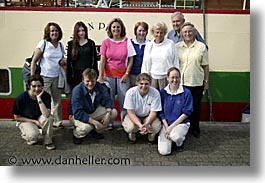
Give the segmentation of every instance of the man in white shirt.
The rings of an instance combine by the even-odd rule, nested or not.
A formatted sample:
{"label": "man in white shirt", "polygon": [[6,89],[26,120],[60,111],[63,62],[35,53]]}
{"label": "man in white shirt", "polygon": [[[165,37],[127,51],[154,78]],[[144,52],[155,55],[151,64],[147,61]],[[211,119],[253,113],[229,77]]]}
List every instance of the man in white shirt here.
{"label": "man in white shirt", "polygon": [[155,142],[155,138],[156,134],[160,131],[161,127],[161,121],[157,117],[157,113],[162,110],[160,95],[158,91],[154,88],[150,86],[152,80],[151,76],[146,73],[142,73],[137,76],[136,80],[137,86],[130,88],[126,93],[124,104],[124,109],[126,109],[127,113],[122,124],[125,130],[128,134],[128,139],[130,143],[136,143],[136,134],[138,131],[142,135],[148,134],[148,139],[149,143],[153,144]]}

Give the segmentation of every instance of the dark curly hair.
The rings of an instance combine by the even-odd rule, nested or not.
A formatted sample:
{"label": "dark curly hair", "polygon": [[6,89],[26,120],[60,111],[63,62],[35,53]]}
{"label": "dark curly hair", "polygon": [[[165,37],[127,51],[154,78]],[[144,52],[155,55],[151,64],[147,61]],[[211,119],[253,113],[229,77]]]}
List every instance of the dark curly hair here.
{"label": "dark curly hair", "polygon": [[32,81],[41,81],[39,82],[43,85],[41,86],[44,86],[44,81],[42,77],[38,74],[33,75],[29,76],[27,84],[29,88],[29,86],[30,86]]}
{"label": "dark curly hair", "polygon": [[44,31],[44,35],[43,39],[48,40],[46,41],[51,41],[50,34],[50,26],[52,26],[56,27],[56,28],[58,31],[59,35],[57,39],[57,41],[60,41],[61,40],[63,35],[61,27],[56,23],[52,22],[50,22],[45,26]]}

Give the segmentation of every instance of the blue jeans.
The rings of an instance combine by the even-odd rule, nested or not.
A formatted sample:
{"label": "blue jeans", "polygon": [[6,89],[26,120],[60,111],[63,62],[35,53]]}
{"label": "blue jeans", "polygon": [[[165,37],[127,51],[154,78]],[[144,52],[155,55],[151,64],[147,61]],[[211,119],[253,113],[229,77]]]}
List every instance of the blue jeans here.
{"label": "blue jeans", "polygon": [[128,81],[125,83],[121,83],[121,78],[104,77],[109,82],[110,86],[110,95],[114,102],[116,93],[118,98],[120,111],[121,120],[122,122],[126,114],[126,110],[123,107],[124,102],[125,98],[125,95],[127,91],[130,87],[130,82],[128,78]]}

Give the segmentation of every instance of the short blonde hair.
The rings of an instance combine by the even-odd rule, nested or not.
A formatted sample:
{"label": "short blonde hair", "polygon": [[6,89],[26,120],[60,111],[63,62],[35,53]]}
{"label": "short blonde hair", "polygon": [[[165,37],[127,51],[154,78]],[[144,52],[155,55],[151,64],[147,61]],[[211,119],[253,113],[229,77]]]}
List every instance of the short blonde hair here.
{"label": "short blonde hair", "polygon": [[160,22],[156,23],[154,26],[153,24],[151,31],[153,35],[155,33],[153,32],[157,29],[162,31],[166,34],[168,31],[168,29],[165,23],[163,22]]}
{"label": "short blonde hair", "polygon": [[140,81],[147,80],[151,85],[152,78],[149,74],[145,73],[143,73],[139,74],[136,78],[136,83],[140,83]]}
{"label": "short blonde hair", "polygon": [[97,78],[97,73],[94,69],[88,68],[86,69],[82,72],[82,81],[87,75],[88,78],[93,79]]}

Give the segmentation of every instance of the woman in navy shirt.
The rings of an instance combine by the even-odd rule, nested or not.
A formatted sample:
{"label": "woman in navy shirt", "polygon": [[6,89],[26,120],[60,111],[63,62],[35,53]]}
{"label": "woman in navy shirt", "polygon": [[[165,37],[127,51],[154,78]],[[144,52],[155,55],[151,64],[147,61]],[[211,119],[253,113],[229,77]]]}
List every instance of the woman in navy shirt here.
{"label": "woman in navy shirt", "polygon": [[159,116],[163,123],[163,127],[160,132],[158,139],[158,150],[161,155],[167,155],[171,153],[172,141],[176,144],[178,151],[182,151],[184,147],[183,144],[190,125],[189,118],[190,115],[193,110],[193,102],[191,92],[180,84],[180,77],[181,77],[179,69],[173,67],[168,70],[167,77],[168,85],[160,91],[161,96],[162,110]]}
{"label": "woman in navy shirt", "polygon": [[134,29],[134,33],[136,37],[131,39],[131,41],[135,50],[136,54],[133,58],[133,65],[131,70],[129,74],[130,74],[130,81],[131,87],[136,86],[136,78],[141,72],[141,68],[142,66],[144,51],[146,43],[150,40],[146,40],[146,37],[148,33],[148,29],[149,27],[147,23],[145,22],[137,22],[135,25]]}

